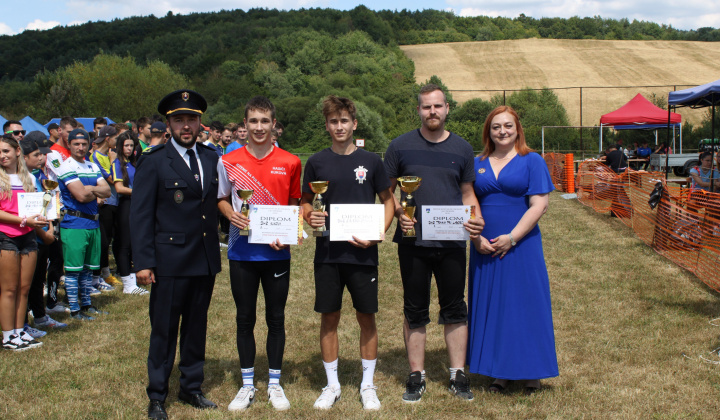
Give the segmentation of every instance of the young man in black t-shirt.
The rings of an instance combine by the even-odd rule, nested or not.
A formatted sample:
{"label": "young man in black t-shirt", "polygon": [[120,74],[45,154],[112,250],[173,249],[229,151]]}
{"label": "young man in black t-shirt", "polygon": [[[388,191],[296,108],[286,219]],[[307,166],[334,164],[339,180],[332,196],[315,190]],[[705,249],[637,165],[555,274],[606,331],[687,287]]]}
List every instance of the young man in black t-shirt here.
{"label": "young man in black t-shirt", "polygon": [[[378,309],[378,258],[377,241],[370,241],[357,238],[347,242],[330,242],[328,237],[317,237],[314,263],[316,295],[315,311],[321,313],[321,326],[320,337],[322,358],[329,383],[322,391],[314,406],[319,409],[330,409],[339,398],[341,393],[337,373],[339,343],[337,332],[344,288],[349,288],[361,332],[360,341],[363,375],[360,391],[363,408],[367,410],[377,410],[381,407],[373,381],[377,352],[378,340],[375,315]],[[312,204],[314,195],[308,183],[315,181],[329,181],[327,192],[322,195],[328,204],[375,204],[377,194],[385,208],[385,232],[393,220],[394,202],[389,189],[390,183],[379,155],[356,148],[353,139],[353,132],[357,128],[356,109],[351,100],[330,95],[323,101],[323,111],[326,121],[326,128],[332,139],[332,146],[311,156],[306,163],[302,189],[302,202],[305,220],[313,228],[325,225],[330,229],[328,212],[313,211]]]}

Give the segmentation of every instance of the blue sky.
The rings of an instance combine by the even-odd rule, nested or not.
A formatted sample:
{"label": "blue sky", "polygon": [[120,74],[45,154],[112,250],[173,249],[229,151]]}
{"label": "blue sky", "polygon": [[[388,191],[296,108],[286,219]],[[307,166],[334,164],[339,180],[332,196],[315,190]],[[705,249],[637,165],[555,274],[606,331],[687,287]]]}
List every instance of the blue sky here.
{"label": "blue sky", "polygon": [[28,29],[46,29],[59,25],[69,25],[99,20],[108,20],[136,15],[150,15],[163,16],[169,11],[182,14],[234,9],[240,8],[245,10],[255,7],[279,8],[284,10],[316,7],[346,10],[362,4],[373,10],[429,9],[452,10],[459,16],[474,16],[478,15],[516,17],[521,13],[537,18],[548,17],[594,16],[599,15],[605,18],[624,18],[650,21],[667,24],[680,29],[694,29],[707,26],[720,28],[720,2],[716,0],[637,0],[633,1],[621,0],[442,0],[435,1],[425,0],[408,1],[388,0],[370,0],[362,3],[345,0],[332,1],[324,0],[267,0],[260,2],[252,0],[153,0],[0,0],[0,34],[13,35]]}

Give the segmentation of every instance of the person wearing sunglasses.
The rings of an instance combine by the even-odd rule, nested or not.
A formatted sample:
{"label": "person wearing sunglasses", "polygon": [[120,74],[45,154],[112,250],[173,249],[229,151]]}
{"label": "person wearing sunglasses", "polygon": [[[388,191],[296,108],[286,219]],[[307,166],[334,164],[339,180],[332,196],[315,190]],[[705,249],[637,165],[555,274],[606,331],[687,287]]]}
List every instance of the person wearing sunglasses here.
{"label": "person wearing sunglasses", "polygon": [[3,133],[11,135],[18,143],[23,140],[27,130],[24,130],[20,121],[12,120],[7,120],[3,125]]}

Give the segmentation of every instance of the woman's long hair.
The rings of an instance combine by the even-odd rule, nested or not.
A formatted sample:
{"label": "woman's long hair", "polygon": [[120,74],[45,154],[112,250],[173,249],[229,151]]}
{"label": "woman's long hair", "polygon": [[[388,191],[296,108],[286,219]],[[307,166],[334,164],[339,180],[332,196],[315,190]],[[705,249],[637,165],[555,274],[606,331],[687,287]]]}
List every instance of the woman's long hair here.
{"label": "woman's long hair", "polygon": [[[19,177],[23,185],[24,192],[32,192],[36,191],[35,186],[35,178],[31,175],[26,166],[23,153],[17,141],[13,137],[0,136],[0,142],[3,142],[7,144],[12,148],[20,151],[17,161],[16,173]],[[12,194],[12,187],[9,175],[4,168],[0,166],[0,193],[0,199],[8,199]]]}
{"label": "woman's long hair", "polygon": [[[138,140],[132,131],[128,130],[120,135],[117,140],[116,148],[117,152],[117,157],[120,163],[120,166],[123,178],[123,184],[125,187],[129,187],[129,178],[127,170],[127,163],[135,164],[136,160],[136,157],[134,152],[138,146]],[[124,145],[127,140],[133,140],[133,154],[132,152],[128,158],[124,154]]]}
{"label": "woman's long hair", "polygon": [[517,136],[515,142],[515,149],[518,155],[524,156],[533,151],[527,145],[522,126],[519,120],[519,116],[513,108],[502,105],[504,106],[499,106],[489,113],[485,121],[483,129],[483,139],[484,149],[480,156],[482,160],[486,159],[489,155],[495,151],[495,145],[490,135],[492,119],[499,114],[506,112],[512,115],[516,125]]}

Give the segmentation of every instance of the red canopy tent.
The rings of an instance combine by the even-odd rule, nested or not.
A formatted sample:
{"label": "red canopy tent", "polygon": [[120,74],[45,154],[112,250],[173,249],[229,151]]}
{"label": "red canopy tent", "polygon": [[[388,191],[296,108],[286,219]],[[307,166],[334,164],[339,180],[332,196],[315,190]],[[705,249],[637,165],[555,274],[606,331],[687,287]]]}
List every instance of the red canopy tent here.
{"label": "red canopy tent", "polygon": [[[602,115],[600,121],[600,126],[613,126],[615,130],[624,129],[649,129],[666,128],[668,125],[668,112],[656,106],[640,94],[638,93],[634,98],[624,105],[616,110],[607,114]],[[670,113],[670,124],[679,126],[681,122],[681,115],[677,113]],[[602,128],[600,131],[600,150],[602,153]]]}

